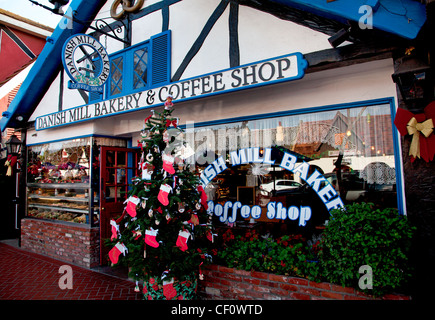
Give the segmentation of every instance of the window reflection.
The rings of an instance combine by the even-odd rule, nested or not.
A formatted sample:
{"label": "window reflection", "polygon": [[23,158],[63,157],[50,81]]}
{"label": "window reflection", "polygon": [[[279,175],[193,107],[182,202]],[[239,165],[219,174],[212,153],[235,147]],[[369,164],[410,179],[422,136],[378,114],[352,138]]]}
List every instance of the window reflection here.
{"label": "window reflection", "polygon": [[[300,176],[278,166],[285,152],[298,156],[298,163],[309,162],[311,174],[317,169],[326,179],[335,189],[345,204],[356,202],[371,202],[380,207],[397,207],[396,183],[394,149],[390,106],[386,104],[280,117],[247,121],[197,128],[195,132],[196,168],[201,173],[212,161],[221,156],[226,160],[228,168],[212,180],[207,186],[206,191],[209,199],[222,204],[228,201],[242,201],[237,198],[241,188],[251,187],[254,192],[253,204],[247,197],[244,204],[251,205],[259,205],[263,211],[262,216],[259,220],[264,219],[267,204],[274,201],[280,201],[286,206],[310,205],[313,211],[323,212],[312,216],[320,217],[317,222],[315,218],[309,223],[322,224],[329,216],[325,206]],[[248,163],[232,167],[229,152],[251,147],[258,147],[261,153],[266,148],[272,148],[271,156],[275,164]]]}

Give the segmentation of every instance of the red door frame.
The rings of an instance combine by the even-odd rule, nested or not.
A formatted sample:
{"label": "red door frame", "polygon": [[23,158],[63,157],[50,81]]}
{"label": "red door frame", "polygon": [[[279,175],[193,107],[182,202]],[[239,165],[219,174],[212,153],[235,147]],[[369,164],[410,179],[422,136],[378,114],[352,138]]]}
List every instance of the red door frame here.
{"label": "red door frame", "polygon": [[108,260],[107,255],[110,249],[105,244],[105,240],[111,237],[111,231],[110,220],[119,218],[122,214],[125,206],[124,202],[127,198],[127,193],[131,182],[131,178],[136,177],[138,173],[139,149],[115,147],[108,147],[102,146],[100,149],[100,190],[99,190],[100,204],[100,265],[106,265]]}

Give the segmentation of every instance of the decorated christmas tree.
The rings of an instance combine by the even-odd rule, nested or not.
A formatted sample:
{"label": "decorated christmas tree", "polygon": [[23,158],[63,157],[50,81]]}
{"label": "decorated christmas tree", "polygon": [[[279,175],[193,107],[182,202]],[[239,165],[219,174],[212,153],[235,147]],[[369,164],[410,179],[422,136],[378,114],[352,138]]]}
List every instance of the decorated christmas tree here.
{"label": "decorated christmas tree", "polygon": [[210,216],[207,211],[207,199],[198,177],[190,168],[178,151],[183,149],[184,144],[176,139],[177,134],[169,134],[169,130],[183,135],[182,131],[178,126],[178,119],[172,117],[173,107],[172,98],[168,97],[162,114],[152,111],[145,121],[139,144],[142,154],[139,166],[141,174],[133,179],[124,211],[120,218],[111,221],[112,229],[109,257],[113,265],[124,264],[130,268],[129,276],[136,280],[136,291],[140,290],[139,286],[143,281],[143,290],[145,299],[190,299],[195,298],[197,279],[202,279],[201,267],[211,260],[209,251],[214,238]]}

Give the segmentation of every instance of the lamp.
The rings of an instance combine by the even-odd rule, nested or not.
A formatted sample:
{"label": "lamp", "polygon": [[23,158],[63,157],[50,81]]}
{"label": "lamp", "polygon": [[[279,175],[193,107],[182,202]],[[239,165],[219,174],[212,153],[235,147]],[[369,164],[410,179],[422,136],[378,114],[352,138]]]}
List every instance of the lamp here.
{"label": "lamp", "polygon": [[18,155],[21,149],[22,143],[15,134],[14,134],[5,142],[7,150],[7,159],[4,165],[8,167],[6,174],[6,176],[12,176],[13,170],[13,169],[16,165],[18,160]]}
{"label": "lamp", "polygon": [[54,8],[53,11],[54,13],[63,14],[61,7],[68,4],[69,0],[49,0],[50,3],[54,4]]}
{"label": "lamp", "polygon": [[430,88],[431,84],[431,74],[429,66],[414,58],[403,58],[399,66],[396,71],[392,76],[393,81],[397,84],[402,97],[403,101],[408,104],[426,100],[430,101],[433,97],[433,92]]}
{"label": "lamp", "polygon": [[5,142],[7,150],[8,155],[15,155],[19,154],[21,149],[22,143],[20,139],[14,134]]}
{"label": "lamp", "polygon": [[329,38],[328,39],[328,40],[332,47],[336,48],[337,47],[345,41],[349,39],[350,35],[350,27],[349,29],[345,29],[343,28]]}

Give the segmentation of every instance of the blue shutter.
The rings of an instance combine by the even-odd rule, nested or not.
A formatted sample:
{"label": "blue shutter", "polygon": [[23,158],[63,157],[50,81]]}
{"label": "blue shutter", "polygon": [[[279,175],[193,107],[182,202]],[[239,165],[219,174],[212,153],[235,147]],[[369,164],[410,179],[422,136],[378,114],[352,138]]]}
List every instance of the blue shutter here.
{"label": "blue shutter", "polygon": [[162,85],[166,84],[170,82],[171,70],[171,59],[170,55],[171,41],[171,31],[169,30],[152,37],[151,38],[151,70],[150,74],[151,80],[151,86],[156,87],[154,86]]}

